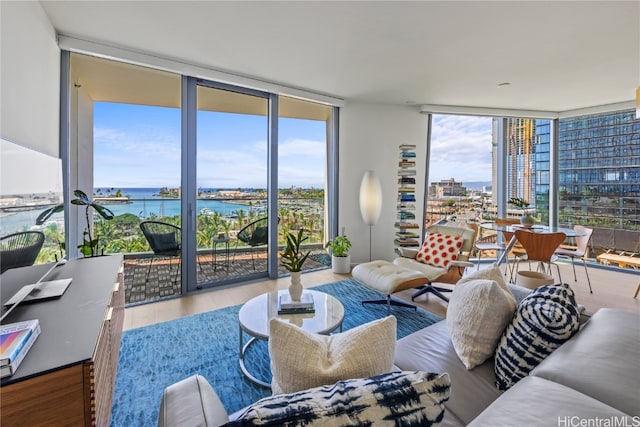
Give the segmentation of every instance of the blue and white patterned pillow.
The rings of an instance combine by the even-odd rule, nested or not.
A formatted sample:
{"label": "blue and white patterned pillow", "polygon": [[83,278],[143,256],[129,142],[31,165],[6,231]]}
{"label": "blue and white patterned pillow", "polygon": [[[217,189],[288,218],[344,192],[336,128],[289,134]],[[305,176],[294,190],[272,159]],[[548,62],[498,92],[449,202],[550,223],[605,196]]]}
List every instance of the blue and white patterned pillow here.
{"label": "blue and white patterned pillow", "polygon": [[437,374],[419,371],[413,372],[406,371],[388,373],[366,378],[348,380],[295,393],[275,395],[263,398],[246,409],[237,420],[229,422],[224,426],[285,426],[290,427],[337,426],[437,426],[442,420],[444,412],[444,403],[448,400],[450,392],[450,380],[448,374]]}
{"label": "blue and white patterned pillow", "polygon": [[521,379],[528,375],[541,361],[577,332],[579,327],[579,312],[574,293],[568,284],[558,284],[539,287],[523,299],[517,308],[515,316],[505,330],[498,344],[495,355],[495,362],[496,386],[501,390],[507,390]]}

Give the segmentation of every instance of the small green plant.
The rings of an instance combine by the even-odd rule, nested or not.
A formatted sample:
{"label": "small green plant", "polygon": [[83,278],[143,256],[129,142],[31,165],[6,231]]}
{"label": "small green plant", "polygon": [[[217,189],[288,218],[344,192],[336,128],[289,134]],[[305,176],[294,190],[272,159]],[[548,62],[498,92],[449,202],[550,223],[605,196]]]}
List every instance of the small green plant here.
{"label": "small green plant", "polygon": [[521,198],[513,197],[507,202],[521,209],[522,211],[522,215],[520,220],[522,225],[528,226],[532,226],[535,222],[535,218],[526,210],[529,206],[529,202]]}
{"label": "small green plant", "polygon": [[85,206],[85,215],[87,226],[83,233],[83,243],[77,247],[84,256],[96,256],[100,255],[99,250],[100,241],[97,236],[92,236],[91,232],[89,210],[92,207],[100,216],[106,220],[110,220],[114,218],[113,212],[104,206],[100,205],[90,198],[82,190],[75,190],[73,194],[77,197],[71,201],[72,204],[81,206]]}
{"label": "small green plant", "polygon": [[[83,233],[83,243],[77,247],[84,256],[96,256],[100,255],[99,250],[99,246],[101,242],[97,237],[92,236],[91,232],[89,212],[89,208],[93,208],[100,216],[106,220],[110,220],[114,218],[113,212],[107,208],[97,203],[86,195],[82,190],[75,190],[73,194],[77,197],[71,201],[71,204],[82,206],[86,206],[85,215],[87,226]],[[59,204],[44,211],[37,217],[36,224],[40,225],[44,224],[46,220],[54,214],[64,210],[64,204]],[[64,250],[64,243],[60,243],[60,247]]]}
{"label": "small green plant", "polygon": [[302,229],[298,231],[297,235],[291,232],[286,233],[286,247],[281,253],[281,259],[280,264],[290,272],[297,272],[301,271],[303,265],[310,253],[308,250],[304,255],[301,250],[301,244],[309,238],[308,236],[304,236],[304,231]]}
{"label": "small green plant", "polygon": [[330,247],[332,255],[338,257],[343,257],[347,256],[352,243],[350,241],[345,235],[341,235],[330,241],[324,247]]}
{"label": "small green plant", "polygon": [[523,210],[530,206],[529,202],[524,199],[515,197],[513,197],[509,199],[508,203],[513,205]]}

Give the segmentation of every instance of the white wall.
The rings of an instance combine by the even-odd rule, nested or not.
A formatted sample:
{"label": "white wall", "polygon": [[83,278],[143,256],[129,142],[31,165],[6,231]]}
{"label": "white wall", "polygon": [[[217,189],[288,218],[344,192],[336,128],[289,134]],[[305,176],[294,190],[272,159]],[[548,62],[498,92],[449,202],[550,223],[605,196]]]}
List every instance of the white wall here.
{"label": "white wall", "polygon": [[2,1],[0,8],[0,51],[1,55],[0,82],[1,93],[0,132],[2,138],[59,158],[59,108],[60,54],[54,29],[38,2],[12,2]]}
{"label": "white wall", "polygon": [[362,177],[366,170],[374,170],[382,182],[383,202],[381,217],[377,225],[372,227],[372,259],[392,260],[394,256],[394,247],[397,195],[397,175],[399,155],[399,144],[417,144],[416,215],[420,224],[424,215],[419,208],[423,204],[424,182],[419,178],[425,175],[425,165],[427,130],[427,116],[420,114],[414,106],[387,106],[346,102],[340,113],[339,201],[339,232],[345,226],[345,233],[352,242],[352,263],[369,262],[369,228],[362,220],[359,207],[359,190]]}

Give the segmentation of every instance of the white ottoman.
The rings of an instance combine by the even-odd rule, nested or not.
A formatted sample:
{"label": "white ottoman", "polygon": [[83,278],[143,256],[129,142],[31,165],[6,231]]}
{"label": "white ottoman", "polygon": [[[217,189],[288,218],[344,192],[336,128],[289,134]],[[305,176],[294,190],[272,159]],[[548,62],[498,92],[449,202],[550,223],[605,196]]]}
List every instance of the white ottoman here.
{"label": "white ottoman", "polygon": [[355,280],[367,287],[386,296],[386,299],[362,301],[362,303],[387,304],[387,313],[390,313],[391,304],[416,309],[415,306],[406,302],[391,299],[391,294],[404,290],[417,287],[428,283],[428,279],[421,273],[417,271],[397,266],[390,262],[379,260],[357,265],[353,268],[352,275]]}

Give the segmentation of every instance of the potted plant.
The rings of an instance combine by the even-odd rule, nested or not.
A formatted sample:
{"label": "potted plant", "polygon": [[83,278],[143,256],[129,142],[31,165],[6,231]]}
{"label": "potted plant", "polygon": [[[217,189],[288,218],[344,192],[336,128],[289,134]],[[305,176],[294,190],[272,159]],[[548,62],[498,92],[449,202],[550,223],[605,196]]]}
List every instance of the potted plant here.
{"label": "potted plant", "polygon": [[[90,223],[89,208],[94,208],[97,213],[105,220],[110,220],[114,218],[113,212],[107,208],[99,204],[87,196],[83,191],[77,189],[73,192],[76,198],[70,201],[73,205],[86,206],[85,215],[87,227],[83,233],[83,243],[77,247],[84,256],[95,256],[102,255],[99,249],[100,241],[97,237],[92,236]],[[50,217],[54,214],[64,210],[64,204],[59,204],[44,211],[39,215],[36,221],[36,225],[41,225]],[[61,246],[64,250],[64,243],[60,243]]]}
{"label": "potted plant", "polygon": [[349,250],[351,246],[350,240],[344,235],[334,237],[334,239],[328,242],[325,247],[330,247],[332,258],[332,271],[339,274],[348,274],[350,271],[350,257]]}
{"label": "potted plant", "polygon": [[281,252],[281,257],[280,264],[291,273],[291,284],[289,287],[289,291],[292,301],[300,301],[303,289],[301,283],[300,277],[302,267],[311,252],[309,250],[304,254],[301,250],[301,244],[308,239],[308,236],[304,236],[304,230],[300,229],[297,234],[289,232],[285,235],[286,239],[286,245],[284,251]]}
{"label": "potted plant", "polygon": [[508,202],[509,203],[521,209],[522,211],[522,215],[520,219],[521,224],[526,227],[531,227],[535,223],[535,219],[530,215],[527,209],[530,205],[529,202],[524,199],[516,197],[511,197]]}

